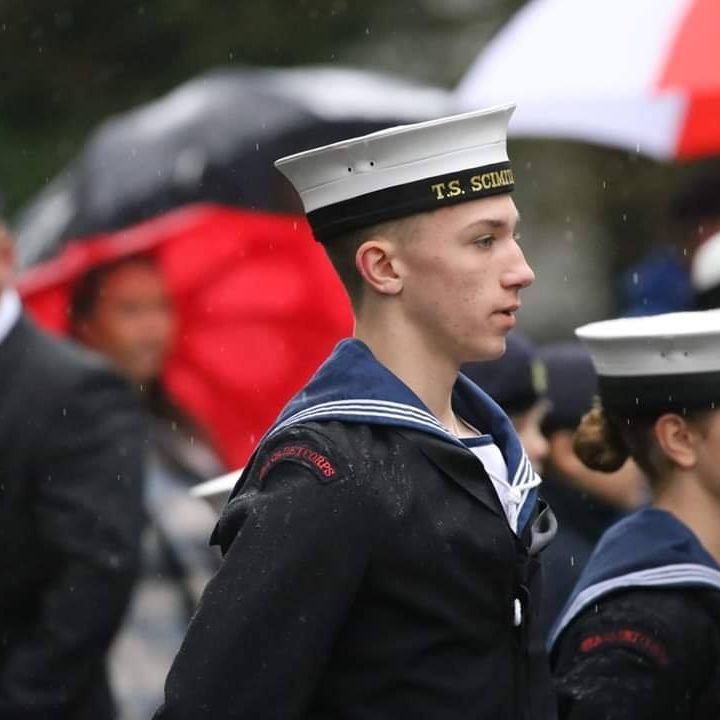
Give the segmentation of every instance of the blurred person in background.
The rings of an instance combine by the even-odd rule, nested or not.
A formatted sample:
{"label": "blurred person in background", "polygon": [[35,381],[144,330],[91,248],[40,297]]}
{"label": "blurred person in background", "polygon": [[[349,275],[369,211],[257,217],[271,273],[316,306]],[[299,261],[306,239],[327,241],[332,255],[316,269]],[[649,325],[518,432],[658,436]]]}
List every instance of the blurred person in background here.
{"label": "blurred person in background", "polygon": [[655,249],[636,265],[624,273],[621,285],[622,301],[622,314],[626,316],[639,316],[688,310],[696,308],[691,279],[691,265],[698,250],[708,238],[720,230],[720,167],[699,172],[680,189],[671,202],[668,214],[668,221],[673,227],[674,236],[672,242]]}
{"label": "blurred person in background", "polygon": [[603,535],[549,638],[561,718],[578,720],[602,718],[664,720],[720,718],[720,312],[708,311],[606,321],[579,328],[578,335],[589,347],[599,378],[600,401],[583,419],[575,438],[576,453],[589,468],[602,472],[616,472],[631,456],[648,478],[652,494],[651,505],[623,518]]}
{"label": "blurred person in background", "polygon": [[547,386],[545,372],[536,347],[529,338],[515,330],[507,336],[505,352],[501,358],[492,361],[465,363],[460,371],[491,396],[509,416],[519,436],[526,453],[536,471],[541,473],[548,450],[548,443],[541,431],[541,424],[548,407],[546,396]]}
{"label": "blurred person in background", "polygon": [[615,473],[597,472],[585,466],[575,453],[573,446],[574,434],[584,415],[591,410],[597,390],[597,376],[589,353],[580,342],[568,341],[549,344],[540,348],[539,354],[547,373],[549,408],[542,423],[542,430],[548,441],[548,451],[543,474],[542,495],[550,504],[558,519],[558,533],[544,555],[546,575],[541,611],[542,624],[548,632],[560,613],[592,552],[604,531],[626,513],[636,509],[647,500],[647,484],[641,472],[631,458]]}
{"label": "blurred person in background", "polygon": [[150,426],[150,441],[145,454],[146,477],[145,504],[150,521],[143,540],[143,574],[131,605],[131,611],[113,652],[112,675],[123,707],[123,720],[146,720],[161,701],[163,682],[204,586],[218,565],[218,554],[207,545],[216,517],[204,501],[190,497],[189,490],[194,484],[223,470],[204,432],[171,400],[160,379],[164,362],[171,349],[176,325],[175,315],[161,270],[149,256],[133,256],[93,268],[74,285],[71,302],[71,331],[75,339],[109,358],[133,383],[145,409]]}
{"label": "blurred person in background", "polygon": [[106,668],[106,657],[127,606],[138,571],[140,538],[143,523],[141,458],[144,442],[140,410],[129,385],[98,356],[41,333],[23,312],[20,300],[11,283],[13,248],[9,230],[0,223],[0,569],[0,719],[107,720],[115,716]]}

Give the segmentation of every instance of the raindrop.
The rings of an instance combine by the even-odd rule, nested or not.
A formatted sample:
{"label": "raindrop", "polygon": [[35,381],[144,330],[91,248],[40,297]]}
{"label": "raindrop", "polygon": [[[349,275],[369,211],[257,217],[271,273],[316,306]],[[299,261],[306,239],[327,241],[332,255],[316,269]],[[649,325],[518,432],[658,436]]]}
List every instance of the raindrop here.
{"label": "raindrop", "polygon": [[636,272],[634,272],[632,276],[632,281],[634,285],[638,285],[639,283],[639,274]]}

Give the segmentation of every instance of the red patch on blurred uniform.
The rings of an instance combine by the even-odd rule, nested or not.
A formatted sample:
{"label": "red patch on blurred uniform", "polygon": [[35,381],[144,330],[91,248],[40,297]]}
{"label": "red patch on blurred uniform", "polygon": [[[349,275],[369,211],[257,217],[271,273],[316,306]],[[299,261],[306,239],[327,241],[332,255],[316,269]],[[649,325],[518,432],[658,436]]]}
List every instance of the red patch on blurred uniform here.
{"label": "red patch on blurred uniform", "polygon": [[600,634],[590,635],[584,638],[580,644],[581,652],[588,653],[605,646],[629,646],[638,648],[643,650],[661,664],[666,666],[669,662],[669,658],[664,647],[654,639],[641,631],[630,629],[619,629]]}
{"label": "red patch on blurred uniform", "polygon": [[303,464],[309,464],[321,473],[324,479],[328,480],[336,476],[336,469],[327,457],[307,447],[296,445],[287,445],[273,452],[261,468],[259,475],[261,481],[265,476],[274,466],[283,461],[288,460],[304,461]]}

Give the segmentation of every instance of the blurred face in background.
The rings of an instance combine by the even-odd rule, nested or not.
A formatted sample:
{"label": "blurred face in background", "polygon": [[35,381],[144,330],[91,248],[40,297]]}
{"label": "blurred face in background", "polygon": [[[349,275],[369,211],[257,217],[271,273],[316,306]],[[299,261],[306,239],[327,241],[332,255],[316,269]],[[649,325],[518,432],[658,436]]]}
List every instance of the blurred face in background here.
{"label": "blurred face in background", "polygon": [[549,407],[547,399],[540,399],[529,409],[521,413],[512,414],[511,419],[533,468],[536,472],[541,473],[549,451],[549,444],[541,430],[541,425]]}
{"label": "blurred face in background", "polygon": [[9,230],[0,221],[0,293],[9,285],[13,266],[13,250],[12,239]]}
{"label": "blurred face in background", "polygon": [[102,274],[91,301],[80,316],[75,318],[74,334],[78,340],[112,360],[118,367],[136,383],[146,383],[159,376],[174,337],[175,321],[170,299],[162,273],[154,263],[147,259],[133,259],[114,266]]}

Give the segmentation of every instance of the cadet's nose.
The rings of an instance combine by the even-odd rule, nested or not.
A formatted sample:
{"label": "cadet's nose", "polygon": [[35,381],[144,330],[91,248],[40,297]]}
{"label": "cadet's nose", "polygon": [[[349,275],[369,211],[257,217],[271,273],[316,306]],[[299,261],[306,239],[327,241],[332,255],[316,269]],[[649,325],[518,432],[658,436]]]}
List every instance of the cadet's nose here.
{"label": "cadet's nose", "polygon": [[513,241],[512,257],[509,263],[508,270],[503,277],[503,285],[506,287],[520,289],[525,288],[532,284],[535,278],[534,272],[526,260],[521,248],[516,241]]}

